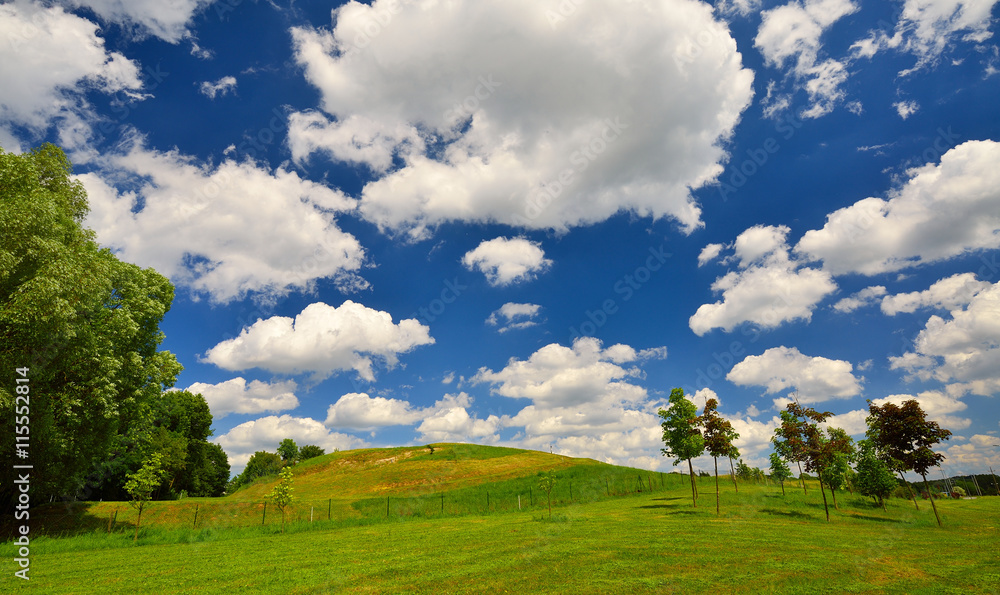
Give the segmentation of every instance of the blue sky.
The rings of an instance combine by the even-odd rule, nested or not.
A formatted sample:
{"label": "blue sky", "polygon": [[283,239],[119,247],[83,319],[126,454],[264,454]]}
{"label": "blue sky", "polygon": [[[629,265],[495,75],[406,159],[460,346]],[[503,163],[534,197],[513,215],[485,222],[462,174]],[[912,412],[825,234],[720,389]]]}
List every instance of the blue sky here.
{"label": "blue sky", "polygon": [[914,398],[955,436],[941,447],[947,473],[983,472],[1000,466],[1000,194],[1000,61],[995,0],[650,2],[378,0],[370,4],[235,0],[17,2],[0,4],[0,147],[17,152],[50,140],[66,148],[92,201],[87,225],[125,260],[160,270],[178,287],[173,307],[162,323],[164,345],[185,365],[176,387],[204,393],[215,415],[214,434],[238,472],[251,454],[288,438],[328,449],[454,441],[519,446],[667,471],[656,413],[673,387],[682,386],[699,405],[714,396],[741,435],[738,445],[748,463],[765,466],[778,409],[791,398],[837,415],[830,422],[861,438],[868,399],[880,403]]}

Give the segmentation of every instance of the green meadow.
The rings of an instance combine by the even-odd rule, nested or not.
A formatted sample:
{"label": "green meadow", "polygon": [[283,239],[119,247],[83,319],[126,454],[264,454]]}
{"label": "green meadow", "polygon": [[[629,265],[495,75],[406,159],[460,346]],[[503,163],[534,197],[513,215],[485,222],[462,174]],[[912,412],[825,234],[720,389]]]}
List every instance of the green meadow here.
{"label": "green meadow", "polygon": [[[134,513],[125,503],[91,503],[76,506],[50,505],[33,510],[30,582],[13,578],[15,549],[10,541],[0,546],[7,567],[0,591],[42,593],[495,593],[1000,593],[1000,498],[937,501],[944,525],[938,528],[928,501],[889,500],[887,512],[860,497],[842,493],[828,523],[817,484],[807,484],[808,495],[795,482],[787,482],[785,496],[777,486],[740,483],[738,495],[728,477],[720,478],[721,514],[716,513],[714,478],[698,478],[699,506],[692,506],[688,476],[654,473],[531,451],[462,445],[436,445],[432,455],[427,447],[351,451],[324,456],[295,467],[297,504],[287,514],[284,534],[277,511],[263,511],[262,498],[273,483],[263,482],[224,498],[153,503],[143,519],[138,541],[132,543]],[[536,473],[553,469],[559,478],[553,493],[550,519],[545,494],[538,491]]]}

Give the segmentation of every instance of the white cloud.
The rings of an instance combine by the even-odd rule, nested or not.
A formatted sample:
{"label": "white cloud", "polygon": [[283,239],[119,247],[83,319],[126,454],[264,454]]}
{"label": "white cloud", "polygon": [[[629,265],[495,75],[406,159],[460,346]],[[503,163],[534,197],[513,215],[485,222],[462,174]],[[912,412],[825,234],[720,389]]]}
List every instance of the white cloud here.
{"label": "white cloud", "polygon": [[867,418],[870,412],[866,410],[854,410],[849,412],[832,416],[825,422],[819,425],[824,428],[829,427],[840,428],[844,430],[851,436],[860,436],[865,434],[867,430]]}
{"label": "white cloud", "polygon": [[852,373],[853,365],[846,361],[803,355],[796,348],[781,347],[769,349],[759,356],[749,356],[734,366],[726,376],[727,380],[742,386],[756,385],[766,387],[765,394],[774,394],[788,389],[792,390],[800,403],[805,404],[819,403],[832,399],[844,399],[856,396],[861,393],[861,382]]}
{"label": "white cloud", "polygon": [[951,149],[942,156],[940,164],[931,164],[909,170],[907,180],[901,187],[890,192],[888,199],[867,198],[831,213],[822,229],[807,231],[794,250],[814,260],[823,260],[823,269],[837,275],[851,273],[873,275],[949,259],[974,250],[1000,248],[1000,167],[1000,143],[988,140],[966,142]]}
{"label": "white cloud", "polygon": [[913,351],[905,353],[901,356],[890,358],[891,368],[906,370],[911,376],[924,380],[932,378],[942,382],[957,382],[947,388],[949,394],[958,395],[968,392],[986,396],[1000,393],[1000,281],[976,294],[964,309],[960,306],[950,312],[950,320],[937,315],[931,316],[916,338]]}
{"label": "white cloud", "polygon": [[232,76],[225,76],[215,82],[203,81],[199,88],[201,93],[214,100],[217,96],[222,96],[235,91],[237,84],[236,78]]}
{"label": "white cloud", "polygon": [[915,113],[919,110],[919,104],[915,101],[903,101],[894,103],[893,106],[896,110],[899,116],[904,120],[905,120],[911,115]]}
{"label": "white cloud", "polygon": [[928,420],[939,423],[942,428],[954,431],[967,428],[972,424],[970,419],[951,415],[967,410],[967,405],[958,399],[938,391],[926,391],[915,396],[908,394],[898,394],[871,400],[875,405],[882,406],[888,403],[899,405],[909,400],[916,400],[925,413]]}
{"label": "white cloud", "polygon": [[757,226],[742,232],[735,242],[735,255],[738,260],[739,270],[730,272],[713,282],[712,291],[722,293],[722,300],[713,304],[703,304],[689,320],[690,328],[700,336],[715,328],[731,330],[743,322],[752,322],[765,328],[777,327],[784,322],[799,319],[809,320],[817,303],[837,288],[828,272],[804,267],[789,257],[788,246],[785,239],[790,229],[784,226]]}
{"label": "white cloud", "polygon": [[[240,163],[227,159],[215,168],[174,151],[164,153],[146,148],[135,138],[124,152],[107,155],[101,159],[102,171],[77,176],[87,189],[91,210],[85,224],[96,232],[100,242],[118,251],[123,259],[158,270],[176,284],[189,287],[195,294],[206,293],[214,302],[229,302],[253,293],[259,300],[280,297],[293,288],[309,291],[318,279],[333,279],[344,289],[367,286],[355,273],[364,261],[364,250],[353,236],[340,230],[333,213],[353,210],[355,203],[337,191],[299,177],[297,173],[279,169],[273,173],[248,160]],[[128,190],[120,191],[110,185],[112,180]]]}
{"label": "white cloud", "polygon": [[938,281],[931,285],[927,290],[886,296],[882,301],[881,306],[883,313],[890,315],[895,315],[899,313],[912,313],[921,308],[936,308],[952,311],[968,305],[977,294],[992,286],[988,281],[979,281],[974,273],[961,273]]}
{"label": "white cloud", "polygon": [[495,415],[490,415],[485,419],[480,419],[469,414],[468,409],[472,403],[472,398],[463,392],[456,395],[447,395],[430,410],[430,414],[425,416],[416,430],[420,434],[419,441],[424,442],[473,442],[494,444],[499,441],[499,432],[504,420]]}
{"label": "white cloud", "polygon": [[56,6],[46,8],[33,3],[17,2],[0,5],[0,36],[6,47],[4,59],[0,61],[0,80],[5,81],[0,88],[0,127],[3,136],[14,137],[8,128],[11,124],[27,127],[32,134],[42,136],[53,122],[59,130],[59,143],[68,150],[81,149],[91,134],[89,123],[96,118],[84,97],[85,92],[93,90],[108,94],[119,94],[118,98],[128,101],[142,99],[138,65],[119,53],[106,51],[103,37],[98,36],[98,25],[88,20],[71,14]]}
{"label": "white cloud", "polygon": [[408,401],[378,397],[372,397],[365,393],[350,393],[340,397],[337,402],[329,406],[324,424],[328,427],[335,428],[347,428],[361,430],[371,430],[375,428],[398,425],[412,425],[421,419],[422,413],[419,409],[415,409]]}
{"label": "white cloud", "polygon": [[698,257],[698,266],[700,267],[717,258],[725,246],[719,243],[715,243],[713,244],[708,244],[703,248]]}
{"label": "white cloud", "polygon": [[369,446],[365,441],[353,436],[329,431],[322,423],[314,419],[282,415],[265,417],[243,423],[233,428],[223,435],[213,438],[212,442],[219,444],[228,455],[232,474],[240,473],[254,452],[262,450],[274,453],[283,438],[291,438],[300,446],[310,444],[318,446],[331,453],[336,449],[345,450]]}
{"label": "white cloud", "polygon": [[868,58],[885,49],[897,49],[911,53],[919,59],[915,66],[900,73],[905,76],[925,66],[935,63],[947,49],[955,47],[959,41],[980,43],[993,36],[989,29],[992,22],[992,9],[998,0],[907,0],[891,37],[885,31],[874,31],[866,38],[858,41],[852,47],[855,56]]}
{"label": "white cloud", "polygon": [[294,393],[297,387],[296,383],[291,380],[269,384],[255,379],[248,384],[244,378],[238,377],[218,384],[194,383],[184,390],[202,394],[208,404],[214,419],[218,420],[232,413],[253,414],[265,412],[276,412],[295,409],[300,404]]}
{"label": "white cloud", "polygon": [[876,303],[880,297],[885,296],[887,291],[884,286],[872,286],[864,289],[838,301],[833,307],[836,311],[844,313],[850,313],[862,307]]}
{"label": "white cloud", "polygon": [[399,354],[405,353],[418,346],[434,343],[428,328],[414,319],[406,319],[394,324],[389,313],[374,310],[348,300],[337,308],[321,302],[311,304],[293,319],[288,317],[274,316],[243,329],[238,337],[219,343],[205,354],[204,360],[227,370],[242,370],[256,367],[283,374],[311,373],[317,381],[341,371],[355,370],[362,379],[374,380],[373,360],[377,358],[390,367],[395,366]]}
{"label": "white cloud", "polygon": [[505,303],[501,308],[491,314],[486,321],[490,326],[499,326],[498,332],[503,333],[512,330],[529,328],[538,324],[536,319],[542,306],[536,304],[522,303]]}
{"label": "white cloud", "polygon": [[737,15],[746,17],[754,13],[759,10],[761,4],[761,0],[718,0],[715,4],[717,10],[724,14],[731,15]]}
{"label": "white cloud", "polygon": [[545,257],[539,243],[520,238],[509,239],[504,237],[481,242],[478,247],[464,255],[462,262],[467,269],[480,271],[486,276],[489,283],[494,286],[504,286],[533,279],[537,274],[544,271],[553,263]]}
{"label": "white cloud", "polygon": [[[800,114],[807,118],[819,117],[828,113],[845,97],[842,88],[847,79],[845,64],[836,60],[820,58],[822,46],[820,39],[823,33],[842,17],[857,12],[858,6],[849,0],[796,0],[785,5],[763,12],[761,24],[753,43],[764,56],[766,64],[779,68],[788,68],[798,86],[803,87],[809,96],[810,106]],[[777,110],[771,109],[772,115]]]}
{"label": "white cloud", "polygon": [[[727,156],[719,141],[729,137],[752,96],[752,72],[742,67],[739,53],[724,24],[713,19],[711,5],[689,0],[669,0],[658,3],[577,3],[571,18],[549,23],[550,6],[530,0],[458,0],[445,4],[430,0],[401,3],[377,0],[370,5],[351,2],[333,10],[333,29],[292,28],[295,56],[309,82],[320,90],[323,115],[310,111],[293,118],[288,140],[296,160],[318,150],[336,159],[368,164],[380,177],[363,187],[361,212],[377,225],[421,237],[444,221],[502,222],[530,228],[565,228],[604,220],[624,209],[644,216],[673,217],[687,231],[701,226],[700,211],[690,192],[715,181]],[[401,161],[390,170],[391,156]]]}
{"label": "white cloud", "polygon": [[147,32],[168,42],[175,43],[190,35],[187,26],[196,14],[215,0],[61,0],[65,5],[90,8],[102,19],[129,26],[138,27],[140,31]]}

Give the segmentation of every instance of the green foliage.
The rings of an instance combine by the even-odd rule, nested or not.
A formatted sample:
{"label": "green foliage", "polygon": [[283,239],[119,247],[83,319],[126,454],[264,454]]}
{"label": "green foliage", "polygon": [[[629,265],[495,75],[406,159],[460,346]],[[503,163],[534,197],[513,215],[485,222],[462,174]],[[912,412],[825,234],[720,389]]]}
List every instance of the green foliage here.
{"label": "green foliage", "polygon": [[704,449],[714,457],[726,457],[739,458],[739,451],[733,446],[733,441],[739,438],[739,434],[733,429],[732,424],[717,412],[718,403],[717,399],[709,399],[706,403],[702,416],[698,417],[698,422],[704,429]]}
{"label": "green foliage", "polygon": [[290,467],[283,467],[280,472],[280,479],[266,498],[268,502],[272,503],[278,508],[282,515],[282,533],[284,532],[285,522],[285,511],[295,498],[293,495],[294,490],[293,483],[293,475]]}
{"label": "green foliage", "polygon": [[769,457],[770,465],[771,478],[783,485],[784,482],[792,477],[792,473],[787,465],[777,452],[772,452]]}
{"label": "green foliage", "polygon": [[303,445],[298,452],[298,460],[303,461],[324,455],[325,453],[324,449],[314,445]]}
{"label": "green foliage", "polygon": [[878,457],[874,444],[869,440],[861,440],[859,444],[858,453],[856,459],[856,475],[855,483],[857,490],[863,495],[874,498],[880,502],[893,495],[898,487],[898,483],[887,463]]}
{"label": "green foliage", "polygon": [[552,515],[551,508],[551,494],[556,484],[557,478],[556,474],[552,471],[544,472],[538,474],[538,487],[547,494],[548,502],[549,518],[551,519]]}
{"label": "green foliage", "polygon": [[[50,144],[18,156],[0,151],[0,390],[0,461],[7,468],[14,464],[13,397],[9,392],[14,368],[30,367],[32,441],[31,446],[33,500],[42,500],[49,496],[75,496],[89,482],[139,467],[153,428],[157,402],[165,388],[172,386],[181,367],[171,353],[156,351],[163,338],[158,326],[173,300],[173,287],[161,274],[119,261],[110,250],[99,248],[92,232],[81,227],[88,208],[83,186],[71,178],[71,165],[61,150]],[[13,499],[12,484],[0,485],[0,502]]]}
{"label": "green foliage", "polygon": [[138,511],[138,515],[133,542],[137,539],[142,513],[145,506],[151,499],[153,493],[160,485],[165,474],[160,453],[154,453],[143,465],[140,470],[135,473],[127,475],[127,480],[124,487],[130,498],[129,504]]}
{"label": "green foliage", "polygon": [[297,446],[293,439],[287,438],[282,440],[277,449],[277,453],[285,464],[292,464],[298,460],[299,451]]}
{"label": "green foliage", "polygon": [[684,460],[689,460],[701,455],[705,449],[705,440],[698,428],[697,406],[686,397],[682,388],[674,388],[670,393],[668,410],[660,409],[657,414],[663,419],[661,426],[663,431],[662,438],[665,446],[661,451],[664,456],[673,457],[675,466]]}
{"label": "green foliage", "polygon": [[229,483],[226,491],[231,494],[240,488],[250,484],[259,478],[277,475],[281,470],[283,466],[282,460],[277,454],[264,451],[257,451],[250,458],[243,472]]}

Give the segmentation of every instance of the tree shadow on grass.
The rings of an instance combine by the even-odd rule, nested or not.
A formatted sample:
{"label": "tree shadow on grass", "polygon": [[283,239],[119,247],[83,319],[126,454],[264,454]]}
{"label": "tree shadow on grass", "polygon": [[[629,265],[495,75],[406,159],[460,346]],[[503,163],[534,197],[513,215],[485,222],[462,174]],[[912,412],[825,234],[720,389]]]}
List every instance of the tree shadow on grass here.
{"label": "tree shadow on grass", "polygon": [[808,514],[797,511],[784,511],[767,508],[765,508],[760,511],[767,514],[785,516],[797,518],[807,518],[811,519],[814,518],[813,515]]}
{"label": "tree shadow on grass", "polygon": [[859,515],[855,514],[849,516],[856,519],[876,522],[883,523],[893,523],[900,524],[904,522],[904,521],[897,519],[892,519],[881,517],[877,517],[865,515]]}
{"label": "tree shadow on grass", "polygon": [[657,501],[671,501],[682,500],[686,500],[689,498],[677,497],[665,497],[663,498],[653,498],[650,500]]}

